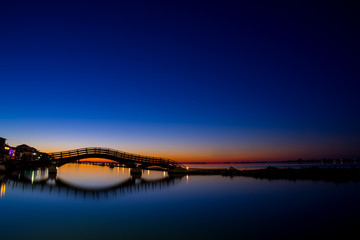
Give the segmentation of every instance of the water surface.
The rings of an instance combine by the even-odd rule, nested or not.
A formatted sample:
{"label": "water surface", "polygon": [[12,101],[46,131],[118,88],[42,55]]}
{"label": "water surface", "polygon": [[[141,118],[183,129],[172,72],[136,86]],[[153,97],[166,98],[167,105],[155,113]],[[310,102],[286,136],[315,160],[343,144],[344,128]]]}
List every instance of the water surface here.
{"label": "water surface", "polygon": [[180,178],[173,178],[161,171],[143,171],[142,177],[132,177],[128,168],[113,168],[80,164],[70,164],[60,167],[56,176],[51,176],[46,169],[34,171],[19,172],[6,176],[1,175],[1,190],[0,209],[2,220],[0,227],[1,239],[148,239],[224,239],[228,238],[245,239],[320,239],[331,236],[339,236],[345,239],[358,230],[360,207],[360,182],[339,183],[315,181],[262,180],[246,177],[200,176],[184,176]]}

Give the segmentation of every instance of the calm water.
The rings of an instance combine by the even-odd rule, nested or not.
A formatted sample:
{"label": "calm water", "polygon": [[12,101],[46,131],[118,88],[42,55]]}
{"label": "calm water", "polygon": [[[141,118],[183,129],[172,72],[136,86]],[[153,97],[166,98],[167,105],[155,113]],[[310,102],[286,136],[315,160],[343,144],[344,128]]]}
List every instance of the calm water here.
{"label": "calm water", "polygon": [[342,239],[351,239],[351,234],[359,234],[360,222],[360,182],[339,183],[306,181],[265,180],[243,177],[201,176],[185,176],[181,178],[170,178],[166,172],[144,171],[141,178],[132,178],[128,168],[112,168],[89,165],[70,164],[59,168],[56,176],[48,173],[46,169],[14,173],[8,176],[0,175],[1,185],[0,214],[2,218],[0,226],[0,239],[215,239],[323,239],[330,236],[338,236]]}

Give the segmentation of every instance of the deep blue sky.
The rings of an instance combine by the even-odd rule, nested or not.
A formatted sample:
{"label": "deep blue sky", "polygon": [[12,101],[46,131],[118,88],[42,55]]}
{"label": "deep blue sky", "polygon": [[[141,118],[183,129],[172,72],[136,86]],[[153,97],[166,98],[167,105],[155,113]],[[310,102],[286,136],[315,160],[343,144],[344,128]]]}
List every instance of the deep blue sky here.
{"label": "deep blue sky", "polygon": [[13,146],[24,142],[44,150],[63,150],[70,147],[87,146],[107,146],[140,153],[164,155],[179,160],[291,159],[333,157],[360,157],[359,64],[360,21],[359,8],[355,3],[348,2],[260,1],[11,1],[2,1],[0,3],[0,76],[3,107],[0,120],[0,132]]}

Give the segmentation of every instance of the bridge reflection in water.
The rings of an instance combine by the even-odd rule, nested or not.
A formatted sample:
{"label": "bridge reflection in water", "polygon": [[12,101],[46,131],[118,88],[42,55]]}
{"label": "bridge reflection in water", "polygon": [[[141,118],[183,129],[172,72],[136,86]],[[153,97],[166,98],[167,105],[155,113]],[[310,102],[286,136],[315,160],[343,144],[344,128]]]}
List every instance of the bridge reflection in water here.
{"label": "bridge reflection in water", "polygon": [[[144,170],[142,175],[130,175],[130,168],[119,167],[113,168],[97,166],[87,166],[83,164],[72,164],[61,167],[57,173],[49,172],[47,168],[27,171],[15,171],[5,175],[0,178],[1,184],[1,196],[4,197],[6,190],[17,189],[35,191],[52,195],[71,197],[88,200],[93,199],[103,199],[116,198],[128,194],[132,194],[136,192],[151,191],[171,187],[182,180],[183,176],[169,176],[163,172],[157,172],[148,170]],[[91,176],[91,172],[96,172],[97,176]],[[96,184],[97,179],[101,184]],[[103,181],[105,177],[107,180]],[[86,171],[90,169],[91,171]]]}

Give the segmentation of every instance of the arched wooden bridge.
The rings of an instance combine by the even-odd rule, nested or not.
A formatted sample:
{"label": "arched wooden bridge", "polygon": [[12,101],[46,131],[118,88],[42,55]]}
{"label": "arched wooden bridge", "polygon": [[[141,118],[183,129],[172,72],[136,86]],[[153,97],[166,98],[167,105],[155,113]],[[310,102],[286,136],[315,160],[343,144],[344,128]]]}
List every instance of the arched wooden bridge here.
{"label": "arched wooden bridge", "polygon": [[61,166],[68,163],[75,162],[78,160],[89,158],[101,158],[111,160],[125,165],[131,167],[137,166],[144,167],[156,166],[168,169],[179,167],[183,167],[183,165],[175,161],[169,159],[157,157],[152,157],[148,156],[129,153],[107,148],[103,148],[83,148],[66,151],[50,153],[49,154],[52,163],[58,166]]}

